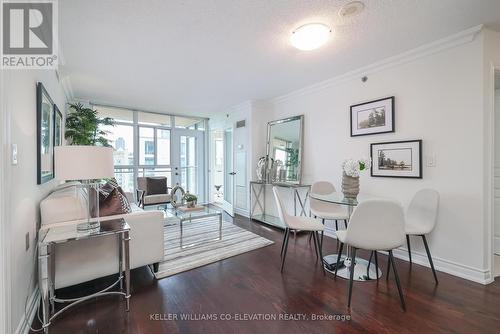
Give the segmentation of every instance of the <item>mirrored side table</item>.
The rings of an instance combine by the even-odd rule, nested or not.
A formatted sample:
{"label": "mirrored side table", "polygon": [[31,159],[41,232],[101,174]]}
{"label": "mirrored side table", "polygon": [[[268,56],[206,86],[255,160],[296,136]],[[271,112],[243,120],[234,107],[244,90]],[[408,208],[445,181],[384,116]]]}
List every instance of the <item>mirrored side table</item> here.
{"label": "mirrored side table", "polygon": [[[83,232],[77,230],[77,224],[54,226],[39,231],[38,256],[38,281],[42,299],[43,327],[46,334],[50,325],[53,320],[61,314],[72,307],[90,299],[106,295],[120,295],[124,296],[126,304],[126,311],[129,311],[130,301],[130,259],[129,255],[130,227],[123,219],[100,221],[100,226],[95,229]],[[102,290],[89,295],[70,299],[57,298],[55,294],[55,275],[56,271],[55,264],[55,247],[59,244],[67,243],[86,239],[106,237],[105,236],[115,235],[119,244],[119,257],[118,278],[114,283]],[[56,311],[55,307],[55,303],[67,305]],[[111,290],[118,285],[118,291]]]}

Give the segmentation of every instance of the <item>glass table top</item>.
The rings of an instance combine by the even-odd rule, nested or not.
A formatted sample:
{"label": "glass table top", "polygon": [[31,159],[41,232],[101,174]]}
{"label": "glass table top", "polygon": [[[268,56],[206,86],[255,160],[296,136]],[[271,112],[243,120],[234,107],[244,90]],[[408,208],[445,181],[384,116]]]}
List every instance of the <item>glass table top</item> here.
{"label": "glass table top", "polygon": [[172,217],[176,217],[182,219],[201,218],[215,216],[222,214],[222,210],[218,208],[211,206],[208,204],[198,204],[201,208],[197,210],[193,210],[183,211],[182,209],[169,207],[165,209],[167,216],[166,218]]}
{"label": "glass table top", "polygon": [[64,243],[69,241],[86,239],[97,236],[111,235],[120,233],[131,230],[129,226],[123,218],[117,219],[100,221],[100,226],[95,229],[84,231],[77,231],[77,225],[81,222],[50,227],[51,228],[40,230],[39,241],[40,244],[45,245],[52,243]]}
{"label": "glass table top", "polygon": [[340,192],[335,192],[328,194],[324,195],[312,193],[311,192],[309,196],[314,199],[326,202],[344,205],[351,206],[357,206],[361,202],[372,199],[380,199],[382,197],[365,194],[358,194],[356,199],[345,198],[344,194]]}

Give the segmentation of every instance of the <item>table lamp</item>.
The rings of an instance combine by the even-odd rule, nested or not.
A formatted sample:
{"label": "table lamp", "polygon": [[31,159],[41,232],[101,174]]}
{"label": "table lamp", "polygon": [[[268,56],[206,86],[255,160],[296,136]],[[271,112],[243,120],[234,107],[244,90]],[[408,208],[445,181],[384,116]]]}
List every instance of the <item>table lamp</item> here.
{"label": "table lamp", "polygon": [[[109,147],[91,146],[55,146],[55,178],[64,181],[76,180],[81,181],[83,186],[87,189],[87,196],[88,210],[87,223],[77,224],[77,230],[83,232],[96,229],[100,227],[99,216],[99,203],[97,203],[97,220],[91,223],[91,211],[90,196],[92,188],[97,189],[98,183],[97,181],[103,178],[109,178],[114,177],[113,148]],[[99,197],[97,191],[96,196],[97,202]]]}

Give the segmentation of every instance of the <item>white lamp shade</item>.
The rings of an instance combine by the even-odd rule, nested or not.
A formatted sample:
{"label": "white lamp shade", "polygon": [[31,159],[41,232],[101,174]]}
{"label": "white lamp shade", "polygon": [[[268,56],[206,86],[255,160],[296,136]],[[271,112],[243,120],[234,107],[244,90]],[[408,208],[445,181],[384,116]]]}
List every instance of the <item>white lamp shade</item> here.
{"label": "white lamp shade", "polygon": [[87,146],[55,146],[55,178],[61,180],[88,180],[114,177],[113,148],[109,147]]}

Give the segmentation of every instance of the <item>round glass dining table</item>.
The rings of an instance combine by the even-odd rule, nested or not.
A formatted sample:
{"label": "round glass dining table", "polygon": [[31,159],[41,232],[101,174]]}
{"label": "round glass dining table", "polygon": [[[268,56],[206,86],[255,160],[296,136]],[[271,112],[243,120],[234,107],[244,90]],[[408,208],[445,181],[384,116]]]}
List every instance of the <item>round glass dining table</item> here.
{"label": "round glass dining table", "polygon": [[[317,200],[340,205],[346,206],[350,217],[355,207],[361,202],[368,199],[381,198],[363,194],[359,194],[356,199],[347,198],[341,193],[335,192],[330,194],[324,195],[310,193],[310,197]],[[373,262],[357,257],[354,262],[354,280],[359,281],[367,281],[376,279],[382,276],[382,271]],[[337,271],[337,276],[347,279],[350,277],[350,266],[353,265],[350,256],[350,247],[347,247],[347,255],[342,255],[339,263],[339,267]],[[330,254],[323,257],[323,263],[326,271],[334,274],[337,261],[338,254]],[[370,256],[370,260],[373,254]]]}

